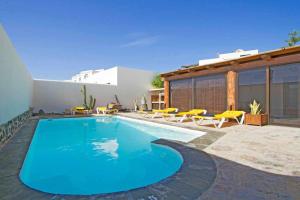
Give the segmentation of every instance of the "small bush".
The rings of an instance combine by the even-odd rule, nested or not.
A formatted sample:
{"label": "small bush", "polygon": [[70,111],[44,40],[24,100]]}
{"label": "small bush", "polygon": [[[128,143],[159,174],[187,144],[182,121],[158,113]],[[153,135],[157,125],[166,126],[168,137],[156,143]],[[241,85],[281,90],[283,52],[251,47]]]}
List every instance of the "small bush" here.
{"label": "small bush", "polygon": [[162,80],[161,79],[160,75],[158,74],[155,76],[154,77],[152,81],[152,86],[156,88],[163,88],[163,84],[164,85]]}

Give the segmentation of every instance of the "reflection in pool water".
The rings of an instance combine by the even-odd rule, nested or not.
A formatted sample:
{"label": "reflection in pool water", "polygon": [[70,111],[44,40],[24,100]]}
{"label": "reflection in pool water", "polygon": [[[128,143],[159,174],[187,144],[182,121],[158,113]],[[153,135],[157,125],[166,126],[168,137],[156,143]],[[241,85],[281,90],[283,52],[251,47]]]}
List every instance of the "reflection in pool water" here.
{"label": "reflection in pool water", "polygon": [[94,145],[93,151],[94,149],[96,152],[100,152],[100,154],[104,153],[108,154],[113,158],[118,158],[118,154],[117,152],[119,145],[117,141],[117,139],[111,139],[113,140],[108,140],[104,142],[92,142],[92,145]]}

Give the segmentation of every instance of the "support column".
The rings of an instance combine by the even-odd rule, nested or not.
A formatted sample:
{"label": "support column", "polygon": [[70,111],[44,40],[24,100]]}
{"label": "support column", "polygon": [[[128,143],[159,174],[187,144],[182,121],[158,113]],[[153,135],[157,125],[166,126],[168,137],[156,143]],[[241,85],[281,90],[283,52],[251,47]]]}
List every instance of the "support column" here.
{"label": "support column", "polygon": [[265,106],[266,104],[265,112],[268,116],[268,122],[270,122],[270,80],[271,76],[270,78],[271,75],[270,70],[270,66],[267,66],[266,69],[266,102]]}
{"label": "support column", "polygon": [[169,102],[169,93],[170,95],[169,88],[169,81],[165,80],[164,81],[164,98],[165,108],[169,108],[170,105],[169,104],[170,100]]}
{"label": "support column", "polygon": [[237,84],[237,73],[234,71],[229,71],[227,74],[227,109],[230,110],[235,110],[237,107],[236,98],[237,100],[236,82]]}

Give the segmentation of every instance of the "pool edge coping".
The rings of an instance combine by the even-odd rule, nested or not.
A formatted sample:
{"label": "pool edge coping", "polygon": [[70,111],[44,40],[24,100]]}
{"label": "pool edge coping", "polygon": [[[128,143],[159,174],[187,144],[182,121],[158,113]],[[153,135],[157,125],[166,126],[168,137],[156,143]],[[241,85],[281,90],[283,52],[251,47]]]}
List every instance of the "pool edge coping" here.
{"label": "pool edge coping", "polygon": [[[21,167],[15,176],[17,176],[18,182],[28,190],[32,191],[34,193],[36,192],[42,194],[40,195],[67,197],[77,198],[104,197],[112,197],[126,195],[131,195],[135,196],[137,192],[138,193],[145,193],[145,191],[151,191],[157,195],[163,195],[161,194],[157,194],[157,188],[155,187],[161,186],[170,187],[168,184],[175,184],[177,188],[181,188],[180,184],[181,185],[187,185],[194,188],[199,190],[198,196],[201,196],[202,193],[208,190],[210,186],[214,183],[217,173],[217,169],[216,164],[213,158],[208,154],[198,149],[192,148],[184,145],[184,142],[174,141],[169,140],[165,139],[159,139],[151,142],[157,144],[163,145],[173,149],[179,152],[183,158],[183,162],[179,170],[170,176],[158,182],[146,186],[125,191],[111,193],[87,195],[72,195],[54,194],[40,191],[36,189],[32,188],[28,186],[22,182],[19,176],[21,170],[31,143],[33,138],[40,119],[46,119],[38,117],[38,118],[29,119],[34,122],[31,128],[33,128],[30,138],[30,141],[28,142],[27,147],[24,151],[25,151],[22,161]],[[195,159],[191,160],[187,159],[187,155],[192,152],[200,154],[205,155],[210,162],[211,167],[213,172],[214,170],[214,175],[207,185],[205,186],[205,190],[193,186],[193,183],[189,183],[185,178],[183,182],[180,178],[187,177],[183,171],[187,169],[196,170],[198,169],[194,169],[195,163]],[[171,188],[171,192],[176,194],[176,188]],[[188,196],[190,194],[185,194],[179,193],[178,195]],[[64,117],[57,117],[60,118],[66,118]],[[29,124],[29,121],[25,122]],[[18,134],[20,130],[16,133]],[[156,122],[152,122],[153,124]],[[201,162],[197,164],[201,164]],[[162,194],[165,196],[166,194]],[[195,174],[193,175],[192,179]]]}

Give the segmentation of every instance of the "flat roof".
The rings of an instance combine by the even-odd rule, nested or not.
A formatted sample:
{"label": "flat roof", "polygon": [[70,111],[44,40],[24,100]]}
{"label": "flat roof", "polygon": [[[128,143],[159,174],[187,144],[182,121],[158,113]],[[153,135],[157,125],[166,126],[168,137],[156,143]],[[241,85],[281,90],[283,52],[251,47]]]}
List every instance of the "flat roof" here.
{"label": "flat roof", "polygon": [[206,70],[213,67],[213,68],[217,68],[226,66],[231,65],[235,63],[241,64],[242,63],[254,61],[266,58],[267,57],[276,57],[300,52],[300,45],[296,45],[298,46],[288,47],[284,47],[279,49],[268,51],[263,52],[253,55],[246,56],[239,58],[227,60],[200,66],[196,64],[197,65],[191,65],[190,67],[186,66],[185,67],[187,68],[178,69],[174,71],[164,73],[160,74],[162,78],[163,77],[169,77],[174,75],[181,74],[198,71],[202,70]]}

